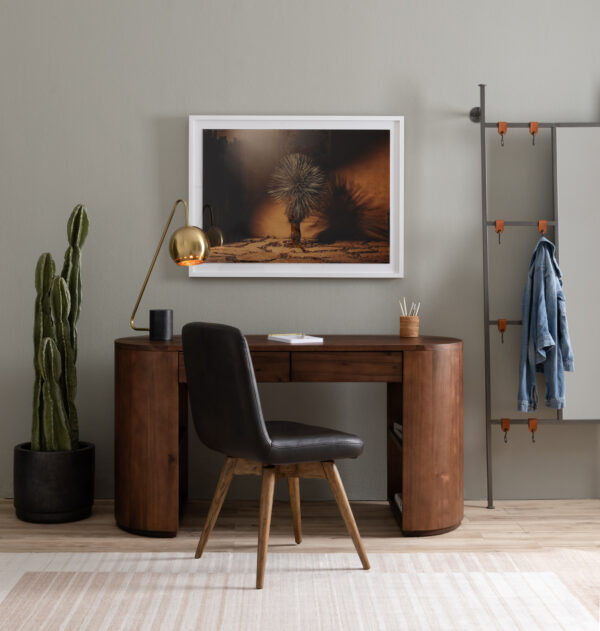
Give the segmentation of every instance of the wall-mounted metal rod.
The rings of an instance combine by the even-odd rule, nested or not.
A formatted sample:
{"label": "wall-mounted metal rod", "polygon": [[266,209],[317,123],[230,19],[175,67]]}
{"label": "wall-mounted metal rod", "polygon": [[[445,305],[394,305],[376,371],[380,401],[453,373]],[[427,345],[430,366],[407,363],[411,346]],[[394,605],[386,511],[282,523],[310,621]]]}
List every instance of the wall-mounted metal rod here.
{"label": "wall-mounted metal rod", "polygon": [[[541,423],[555,425],[566,425],[574,423],[581,424],[596,424],[600,423],[600,419],[573,419],[575,420],[567,419],[559,419],[537,418],[538,422]],[[528,425],[528,419],[510,419],[511,426],[514,424],[519,425]],[[490,424],[497,425],[501,425],[501,419],[492,419]]]}
{"label": "wall-mounted metal rod", "polygon": [[[506,320],[505,323],[507,325],[522,325],[522,320]],[[489,320],[488,324],[491,325],[497,325],[499,321],[497,320]]]}
{"label": "wall-mounted metal rod", "polygon": [[493,509],[493,480],[491,423],[491,372],[490,339],[489,327],[484,324],[489,321],[489,280],[488,257],[488,231],[487,227],[488,215],[487,181],[486,146],[486,135],[485,130],[486,120],[485,97],[485,84],[479,84],[480,98],[480,106],[478,110],[478,118],[473,116],[470,120],[478,120],[480,125],[481,178],[481,205],[482,217],[483,267],[484,337],[484,377],[485,381],[486,431],[486,468],[488,509]]}
{"label": "wall-mounted metal rod", "polygon": [[[508,220],[504,220],[504,226],[531,227],[538,227],[538,221],[522,221],[514,220],[516,221]],[[547,220],[546,223],[549,226],[555,226],[557,222],[552,220]],[[495,221],[487,220],[487,226],[495,226]]]}

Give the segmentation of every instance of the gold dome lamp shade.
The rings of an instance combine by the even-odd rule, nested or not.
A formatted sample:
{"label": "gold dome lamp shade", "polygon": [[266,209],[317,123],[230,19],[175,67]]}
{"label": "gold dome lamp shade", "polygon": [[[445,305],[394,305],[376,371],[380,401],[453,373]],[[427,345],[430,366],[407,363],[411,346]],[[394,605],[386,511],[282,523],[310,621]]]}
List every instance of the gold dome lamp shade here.
{"label": "gold dome lamp shade", "polygon": [[[184,206],[186,222],[184,226],[176,230],[171,237],[169,250],[172,260],[178,265],[187,267],[204,263],[208,256],[210,251],[209,241],[206,234],[199,228],[189,224],[189,211],[187,202],[180,198],[174,204],[148,270],[132,312],[130,320],[130,325],[133,330],[140,331],[150,331],[150,339],[158,339],[167,340],[172,338],[172,332],[153,338],[153,331],[147,327],[139,327],[135,325],[134,319],[159,253],[176,210],[180,203]],[[169,322],[172,329],[171,319]]]}
{"label": "gold dome lamp shade", "polygon": [[169,248],[172,260],[178,265],[183,266],[191,266],[201,264],[205,261],[210,250],[210,247],[208,235],[199,228],[195,226],[187,225],[176,230],[171,239]]}

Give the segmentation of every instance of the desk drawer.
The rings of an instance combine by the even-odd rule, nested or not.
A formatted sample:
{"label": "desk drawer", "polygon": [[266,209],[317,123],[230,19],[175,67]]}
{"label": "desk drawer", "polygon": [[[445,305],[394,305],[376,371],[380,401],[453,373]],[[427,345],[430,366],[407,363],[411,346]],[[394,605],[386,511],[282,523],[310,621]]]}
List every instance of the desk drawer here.
{"label": "desk drawer", "polygon": [[251,353],[252,360],[257,382],[290,382],[290,353],[281,351],[256,351]]}
{"label": "desk drawer", "polygon": [[[251,353],[252,360],[257,382],[290,382],[290,353],[278,351],[276,352],[259,351]],[[179,352],[179,383],[187,383],[183,352]]]}
{"label": "desk drawer", "polygon": [[359,351],[355,352],[341,351],[300,351],[291,353],[291,381],[317,382],[402,382],[402,352],[393,352],[383,351],[379,352]]}

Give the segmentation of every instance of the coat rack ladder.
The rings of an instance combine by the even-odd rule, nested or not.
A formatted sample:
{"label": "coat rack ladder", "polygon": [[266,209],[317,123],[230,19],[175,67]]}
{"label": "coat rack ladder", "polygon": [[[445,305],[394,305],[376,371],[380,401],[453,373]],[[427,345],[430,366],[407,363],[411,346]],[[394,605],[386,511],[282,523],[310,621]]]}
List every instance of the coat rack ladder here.
{"label": "coat rack ladder", "polygon": [[[490,326],[498,324],[498,320],[490,320],[489,305],[489,260],[488,253],[489,227],[495,225],[495,221],[488,218],[486,129],[495,129],[503,135],[512,128],[524,128],[537,133],[537,129],[550,129],[552,145],[553,216],[553,220],[547,220],[546,225],[554,227],[557,258],[559,254],[558,234],[556,129],[560,127],[600,127],[600,122],[541,122],[537,123],[525,122],[487,122],[486,117],[486,101],[485,84],[479,84],[480,96],[480,105],[472,108],[469,113],[471,121],[480,125],[482,214],[483,270],[484,323],[485,383],[486,429],[485,435],[486,439],[487,500],[489,509],[494,509],[492,447],[492,425],[501,425],[502,420],[492,418],[491,401],[490,330]],[[537,419],[543,424],[600,423],[600,419],[563,420],[562,410],[557,410],[556,419]],[[537,221],[505,221],[502,225],[520,227],[539,226]],[[528,425],[528,419],[520,418],[518,419],[508,419],[511,425]],[[521,320],[506,320],[505,324],[511,326],[521,326]]]}

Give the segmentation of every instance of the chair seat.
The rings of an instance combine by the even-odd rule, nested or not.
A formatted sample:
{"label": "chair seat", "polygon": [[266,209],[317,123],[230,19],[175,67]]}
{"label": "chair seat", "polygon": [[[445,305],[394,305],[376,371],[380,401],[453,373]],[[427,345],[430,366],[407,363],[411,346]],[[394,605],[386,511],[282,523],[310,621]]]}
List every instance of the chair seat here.
{"label": "chair seat", "polygon": [[356,435],[318,426],[286,421],[271,421],[266,423],[267,430],[272,442],[272,446],[265,460],[267,464],[290,464],[358,457],[363,450],[363,441]]}

